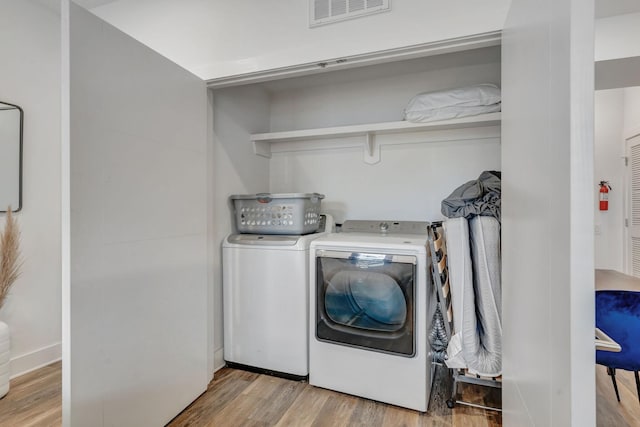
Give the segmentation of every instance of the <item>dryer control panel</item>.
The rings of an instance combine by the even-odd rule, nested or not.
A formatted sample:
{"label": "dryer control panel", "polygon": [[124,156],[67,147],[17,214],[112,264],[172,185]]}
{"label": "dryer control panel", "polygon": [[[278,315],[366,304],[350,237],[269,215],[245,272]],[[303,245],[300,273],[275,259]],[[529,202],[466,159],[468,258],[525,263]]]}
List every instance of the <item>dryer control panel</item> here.
{"label": "dryer control panel", "polygon": [[373,233],[388,234],[413,234],[420,235],[428,233],[429,222],[415,221],[372,220],[347,220],[342,224],[341,232]]}

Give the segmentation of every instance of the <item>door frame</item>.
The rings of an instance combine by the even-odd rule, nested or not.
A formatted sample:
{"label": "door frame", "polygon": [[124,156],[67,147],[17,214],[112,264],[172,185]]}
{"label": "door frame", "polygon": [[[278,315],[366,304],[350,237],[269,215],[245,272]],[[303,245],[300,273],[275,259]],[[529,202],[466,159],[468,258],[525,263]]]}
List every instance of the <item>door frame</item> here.
{"label": "door frame", "polygon": [[624,197],[623,206],[623,268],[625,274],[632,275],[631,248],[631,240],[629,235],[631,215],[631,186],[630,182],[631,178],[631,169],[629,164],[630,154],[630,150],[629,141],[634,138],[640,135],[640,125],[625,133],[624,140],[624,150],[626,162],[626,165],[624,173],[623,190]]}

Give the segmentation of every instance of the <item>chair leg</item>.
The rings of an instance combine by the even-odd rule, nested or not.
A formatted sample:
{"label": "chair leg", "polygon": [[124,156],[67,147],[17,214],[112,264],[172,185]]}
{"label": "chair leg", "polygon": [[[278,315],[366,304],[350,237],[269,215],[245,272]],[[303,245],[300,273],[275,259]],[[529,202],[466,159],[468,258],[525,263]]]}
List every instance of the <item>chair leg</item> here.
{"label": "chair leg", "polygon": [[[616,380],[615,373],[615,369],[613,368],[607,367],[607,372],[611,377],[613,385],[616,395],[618,402],[620,402],[620,398]],[[636,379],[638,385],[638,378],[636,373]]]}
{"label": "chair leg", "polygon": [[640,382],[639,373],[638,371],[634,371],[636,384],[639,401],[640,401]]}

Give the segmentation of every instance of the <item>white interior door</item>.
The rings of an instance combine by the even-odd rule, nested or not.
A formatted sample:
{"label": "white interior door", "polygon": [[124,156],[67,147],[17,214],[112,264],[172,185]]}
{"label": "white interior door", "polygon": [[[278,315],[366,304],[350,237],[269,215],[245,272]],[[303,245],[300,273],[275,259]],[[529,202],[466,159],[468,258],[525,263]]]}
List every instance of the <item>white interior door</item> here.
{"label": "white interior door", "polygon": [[594,300],[593,125],[593,55],[594,21],[593,2],[589,0],[512,0],[503,36],[502,71],[503,108],[502,123],[503,207],[502,217],[503,289],[503,388],[504,425],[511,426],[595,426],[594,331]]}
{"label": "white interior door", "polygon": [[163,426],[207,388],[207,145],[207,96],[204,82],[73,3],[63,1],[63,146],[63,418],[65,426]]}
{"label": "white interior door", "polygon": [[626,232],[627,254],[627,273],[640,278],[640,134],[626,140],[628,164],[626,186],[628,190],[627,224],[628,224]]}

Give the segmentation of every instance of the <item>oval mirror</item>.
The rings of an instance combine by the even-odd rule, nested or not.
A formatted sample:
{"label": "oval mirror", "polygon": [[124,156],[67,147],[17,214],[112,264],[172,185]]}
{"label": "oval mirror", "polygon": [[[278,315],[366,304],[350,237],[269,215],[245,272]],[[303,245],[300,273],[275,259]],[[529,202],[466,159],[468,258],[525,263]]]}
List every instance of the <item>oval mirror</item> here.
{"label": "oval mirror", "polygon": [[9,206],[14,211],[19,211],[22,206],[22,147],[23,125],[23,111],[19,106],[4,102],[0,102],[0,212],[5,212]]}

